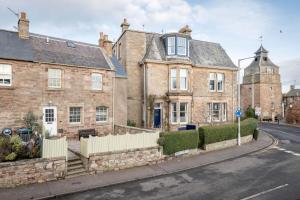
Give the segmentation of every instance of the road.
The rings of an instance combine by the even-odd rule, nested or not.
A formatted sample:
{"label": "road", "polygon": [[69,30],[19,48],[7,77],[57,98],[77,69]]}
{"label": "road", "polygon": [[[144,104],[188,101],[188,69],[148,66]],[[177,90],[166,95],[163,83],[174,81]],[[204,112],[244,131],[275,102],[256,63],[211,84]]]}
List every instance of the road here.
{"label": "road", "polygon": [[169,175],[112,186],[96,189],[81,193],[76,193],[57,198],[67,200],[85,200],[126,199],[130,200],[139,199],[147,200],[154,199],[174,200],[189,199],[205,199],[203,200],[214,199],[244,200],[253,199],[264,200],[268,199],[277,200],[289,199],[288,200],[300,199],[300,128],[270,124],[261,124],[260,128],[270,133],[279,140],[278,145],[269,149],[231,160],[189,170],[182,172]]}

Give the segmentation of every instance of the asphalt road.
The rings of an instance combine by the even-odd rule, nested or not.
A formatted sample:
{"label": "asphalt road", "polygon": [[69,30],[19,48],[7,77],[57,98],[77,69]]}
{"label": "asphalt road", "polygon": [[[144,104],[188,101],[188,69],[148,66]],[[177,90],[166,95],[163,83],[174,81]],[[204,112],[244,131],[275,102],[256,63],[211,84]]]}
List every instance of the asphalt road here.
{"label": "asphalt road", "polygon": [[238,199],[242,200],[255,199],[261,200],[263,199],[282,200],[286,199],[291,200],[300,199],[300,128],[284,126],[279,126],[272,124],[263,124],[259,127],[279,139],[279,144],[275,147],[242,157],[219,163],[197,168],[179,173],[138,181],[97,189],[81,193],[76,193],[57,198],[67,200],[87,200],[126,199],[130,200],[139,199],[147,200],[154,199],[174,200],[179,199],[202,199],[206,200],[211,199],[227,199],[231,200]]}

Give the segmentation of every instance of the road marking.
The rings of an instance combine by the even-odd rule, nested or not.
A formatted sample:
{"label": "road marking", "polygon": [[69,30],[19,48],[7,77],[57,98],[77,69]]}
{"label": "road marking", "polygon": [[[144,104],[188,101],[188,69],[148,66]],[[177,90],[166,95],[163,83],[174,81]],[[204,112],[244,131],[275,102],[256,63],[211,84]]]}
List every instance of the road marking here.
{"label": "road marking", "polygon": [[264,191],[250,196],[246,197],[240,200],[248,200],[262,195],[276,190],[283,188],[289,185],[287,184],[283,184],[285,185],[281,185],[271,189],[267,190]]}
{"label": "road marking", "polygon": [[281,151],[285,151],[283,152],[291,154],[295,156],[300,156],[300,154],[289,150],[287,150],[283,148],[281,148],[277,146],[273,146],[273,148],[278,150]]}

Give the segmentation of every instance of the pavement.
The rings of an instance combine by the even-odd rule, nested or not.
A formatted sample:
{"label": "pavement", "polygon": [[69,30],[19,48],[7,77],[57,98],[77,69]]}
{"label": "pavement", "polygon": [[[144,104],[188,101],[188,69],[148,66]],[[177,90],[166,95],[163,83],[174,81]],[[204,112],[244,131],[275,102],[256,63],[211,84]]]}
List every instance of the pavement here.
{"label": "pavement", "polygon": [[[121,170],[119,171],[106,172],[101,174],[82,176],[74,178],[37,184],[26,185],[8,189],[0,189],[0,199],[7,199],[11,200],[20,199],[24,200],[29,199],[36,199],[59,198],[65,199],[69,194],[73,195],[80,194],[89,194],[89,191],[93,191],[102,188],[117,186],[126,183],[126,185],[130,185],[136,183],[136,181],[148,180],[152,178],[157,178],[167,176],[176,173],[185,172],[202,167],[208,166],[214,164],[221,164],[224,162],[230,162],[234,159],[243,159],[243,157],[273,146],[275,139],[266,133],[260,133],[258,141],[253,141],[249,143],[217,151],[207,152],[202,153],[188,157],[184,156],[175,158],[155,165],[150,165]],[[67,199],[72,199],[75,197],[71,197]]]}

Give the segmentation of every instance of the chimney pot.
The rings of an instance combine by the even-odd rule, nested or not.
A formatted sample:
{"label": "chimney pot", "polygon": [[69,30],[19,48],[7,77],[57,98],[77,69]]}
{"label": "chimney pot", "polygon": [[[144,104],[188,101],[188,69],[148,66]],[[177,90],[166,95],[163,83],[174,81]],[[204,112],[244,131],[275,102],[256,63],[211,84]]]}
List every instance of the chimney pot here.
{"label": "chimney pot", "polygon": [[102,32],[100,32],[99,46],[103,48],[110,57],[112,56],[112,41],[108,40],[108,35],[107,35]]}

